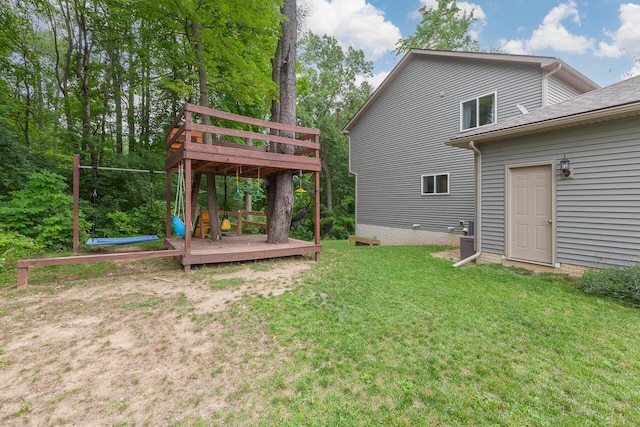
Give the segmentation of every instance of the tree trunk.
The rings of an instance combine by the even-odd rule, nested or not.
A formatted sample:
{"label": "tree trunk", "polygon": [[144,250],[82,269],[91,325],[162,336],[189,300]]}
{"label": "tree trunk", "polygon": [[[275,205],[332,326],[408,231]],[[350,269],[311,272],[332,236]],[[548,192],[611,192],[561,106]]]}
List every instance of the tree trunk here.
{"label": "tree trunk", "polygon": [[122,99],[122,90],[123,84],[122,69],[120,62],[121,55],[118,47],[114,45],[111,52],[111,66],[113,87],[115,111],[116,151],[119,155],[123,153],[123,122]]}
{"label": "tree trunk", "polygon": [[68,93],[68,82],[70,77],[72,56],[75,48],[72,32],[70,15],[68,3],[60,3],[60,10],[64,18],[65,27],[67,32],[67,45],[65,54],[64,63],[62,63],[58,39],[57,24],[52,12],[48,12],[48,17],[53,33],[53,38],[55,53],[55,73],[58,89],[62,95],[66,127],[66,133],[65,137],[72,141],[74,148],[77,149],[73,135],[72,129],[73,125],[70,100]]}
{"label": "tree trunk", "polygon": [[[204,59],[202,37],[200,24],[197,19],[193,19],[192,24],[195,52],[198,70],[200,95],[199,100],[201,106],[209,107],[209,101],[206,64]],[[206,176],[208,205],[210,225],[210,236],[212,240],[219,240],[221,235],[217,197],[215,174],[207,173]],[[204,133],[204,143],[212,146],[212,135],[209,133]],[[204,125],[211,125],[210,116],[203,115],[202,120]]]}
{"label": "tree trunk", "polygon": [[[274,101],[272,105],[272,121],[292,125],[296,125],[296,98],[297,94],[296,79],[296,53],[297,31],[296,0],[285,0],[282,11],[285,16],[282,26],[282,34],[279,40],[273,64],[273,78],[279,87],[279,101]],[[268,183],[267,230],[269,243],[287,243],[288,239],[294,198],[293,187],[293,171],[282,171],[269,176]],[[273,151],[286,154],[293,154],[293,146],[284,144],[275,144]],[[291,132],[279,132],[283,136],[294,137]]]}
{"label": "tree trunk", "polygon": [[326,196],[326,204],[328,212],[332,212],[332,185],[331,181],[332,177],[331,171],[326,162],[324,158],[321,158],[321,164],[322,170],[325,174]]}
{"label": "tree trunk", "polygon": [[128,152],[133,153],[138,151],[136,144],[136,131],[135,108],[135,91],[136,81],[134,67],[133,49],[131,49],[129,53],[130,63],[128,73],[128,91],[127,95],[128,100],[127,111],[128,145]]}
{"label": "tree trunk", "polygon": [[93,41],[90,33],[87,12],[79,6],[75,10],[76,22],[78,26],[77,61],[77,67],[76,72],[81,84],[81,97],[83,125],[82,130],[82,148],[89,151],[91,156],[91,164],[97,167],[98,159],[98,154],[95,146],[92,141],[92,131],[91,116],[89,74],[90,72],[90,62],[93,49]]}

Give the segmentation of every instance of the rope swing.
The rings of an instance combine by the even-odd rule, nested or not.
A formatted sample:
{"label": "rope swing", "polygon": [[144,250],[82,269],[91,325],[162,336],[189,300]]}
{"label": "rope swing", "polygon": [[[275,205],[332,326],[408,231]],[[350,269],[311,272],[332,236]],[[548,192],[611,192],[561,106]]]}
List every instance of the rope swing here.
{"label": "rope swing", "polygon": [[184,218],[185,212],[185,186],[184,165],[181,161],[178,167],[178,176],[176,197],[172,219],[172,226],[175,233],[181,237],[184,237],[186,233],[186,227],[184,222],[180,217]]}

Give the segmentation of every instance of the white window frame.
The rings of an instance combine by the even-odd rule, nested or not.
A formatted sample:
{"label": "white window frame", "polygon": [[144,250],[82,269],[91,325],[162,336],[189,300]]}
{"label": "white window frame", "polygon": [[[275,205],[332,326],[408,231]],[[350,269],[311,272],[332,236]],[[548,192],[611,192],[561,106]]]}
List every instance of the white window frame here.
{"label": "white window frame", "polygon": [[[498,118],[497,108],[498,104],[498,100],[497,91],[493,91],[476,97],[467,99],[461,102],[460,103],[460,131],[463,132],[467,131],[481,127],[490,125],[496,123]],[[493,112],[493,122],[486,124],[473,126],[475,127],[464,128],[464,112],[463,105],[471,101],[476,101],[476,123],[479,123],[479,113],[480,115],[479,101],[480,99],[492,95],[494,99]]]}
{"label": "white window frame", "polygon": [[[445,173],[425,174],[421,175],[421,195],[426,196],[433,196],[446,195],[450,194],[450,187],[451,183],[450,178],[450,172]],[[438,176],[446,176],[447,184],[447,192],[437,192],[437,186],[436,184]],[[434,192],[430,193],[424,191],[426,190],[424,185],[426,177],[434,177]]]}

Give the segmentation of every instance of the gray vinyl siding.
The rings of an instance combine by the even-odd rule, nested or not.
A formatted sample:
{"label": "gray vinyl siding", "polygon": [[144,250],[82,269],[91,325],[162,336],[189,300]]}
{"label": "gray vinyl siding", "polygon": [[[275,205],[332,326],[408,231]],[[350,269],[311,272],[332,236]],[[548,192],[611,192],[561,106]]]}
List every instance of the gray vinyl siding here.
{"label": "gray vinyl siding", "polygon": [[566,155],[575,171],[574,179],[567,180],[560,178],[560,173],[556,169],[556,206],[557,262],[600,268],[608,266],[624,266],[640,263],[640,123],[637,118],[622,120],[506,141],[482,144],[483,168],[482,247],[486,252],[505,254],[505,167],[510,165],[553,162],[557,169],[560,158]]}
{"label": "gray vinyl siding", "polygon": [[555,104],[569,99],[579,95],[583,93],[572,86],[559,79],[555,76],[551,76],[548,80],[548,84],[547,105]]}
{"label": "gray vinyl siding", "polygon": [[[497,65],[488,61],[474,61],[451,58],[428,57],[411,60],[350,129],[350,165],[357,178],[356,221],[361,224],[410,229],[413,223],[421,224],[421,230],[447,232],[447,227],[457,226],[459,220],[470,220],[474,218],[474,164],[472,151],[445,146],[443,142],[451,136],[460,132],[460,102],[497,91],[498,120],[520,113],[515,104],[532,108],[540,106],[542,101],[540,66],[503,64]],[[421,195],[421,175],[450,173],[450,195]]]}

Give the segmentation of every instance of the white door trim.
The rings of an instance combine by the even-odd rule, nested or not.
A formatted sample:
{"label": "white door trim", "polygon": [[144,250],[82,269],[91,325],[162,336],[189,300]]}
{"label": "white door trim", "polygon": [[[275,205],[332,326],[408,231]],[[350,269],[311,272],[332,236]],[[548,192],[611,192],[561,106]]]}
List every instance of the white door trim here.
{"label": "white door trim", "polygon": [[[549,266],[557,266],[556,262],[557,258],[557,217],[556,210],[557,204],[556,191],[557,173],[555,161],[539,162],[524,163],[505,165],[504,178],[505,182],[504,197],[504,234],[505,258],[509,260],[524,262]],[[549,166],[551,175],[551,218],[552,222],[551,241],[551,262],[547,264],[528,260],[517,259],[512,257],[511,238],[511,207],[511,185],[510,174],[512,169],[531,167],[536,167],[538,166]]]}

